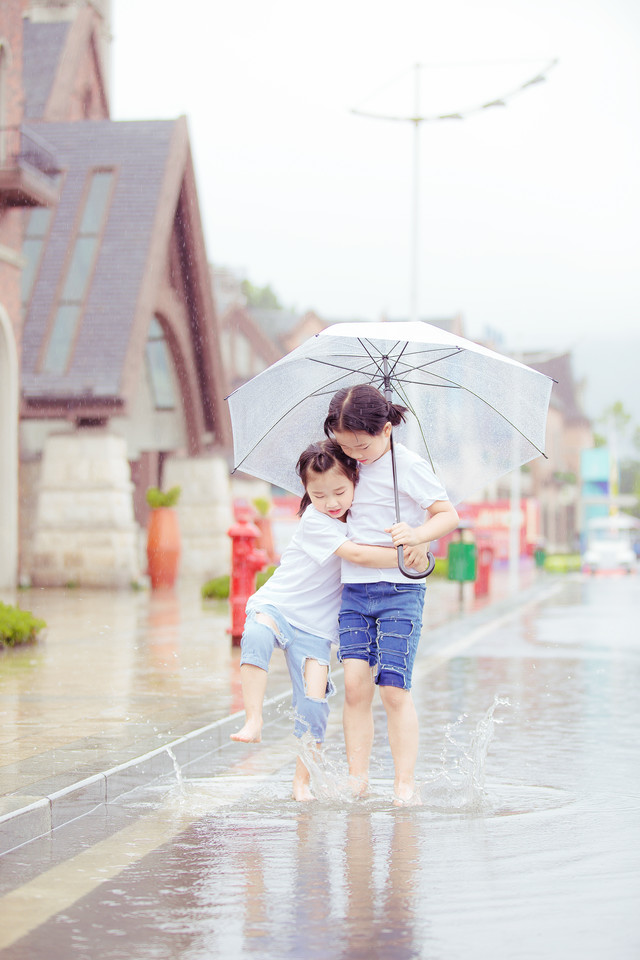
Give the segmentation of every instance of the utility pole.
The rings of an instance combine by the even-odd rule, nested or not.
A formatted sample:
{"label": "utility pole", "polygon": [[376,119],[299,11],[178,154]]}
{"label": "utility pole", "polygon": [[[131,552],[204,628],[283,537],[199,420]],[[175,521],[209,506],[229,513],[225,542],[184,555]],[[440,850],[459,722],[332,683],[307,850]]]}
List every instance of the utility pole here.
{"label": "utility pole", "polygon": [[419,320],[419,281],[420,277],[419,262],[420,230],[419,202],[420,192],[420,128],[423,123],[451,120],[463,120],[474,114],[495,107],[506,107],[513,98],[533,86],[545,81],[547,72],[558,62],[555,58],[546,62],[545,66],[530,79],[500,96],[487,102],[462,110],[445,114],[421,114],[421,70],[432,65],[416,63],[413,68],[413,109],[410,115],[381,114],[354,107],[351,112],[355,115],[381,120],[412,123],[414,129],[413,146],[411,213],[410,280],[409,301],[410,320]]}
{"label": "utility pole", "polygon": [[[430,64],[415,63],[414,68],[413,110],[411,115],[398,115],[380,114],[357,108],[351,109],[353,114],[375,119],[412,123],[414,128],[413,143],[413,168],[412,175],[409,316],[412,321],[419,321],[419,300],[420,260],[419,255],[420,233],[419,199],[420,193],[420,128],[423,123],[453,120],[463,120],[472,115],[496,107],[506,107],[513,98],[533,86],[545,82],[547,73],[557,62],[556,58],[546,62],[543,68],[528,80],[498,97],[470,108],[445,114],[421,114],[421,94],[420,71]],[[511,473],[510,495],[509,568],[509,589],[513,594],[519,587],[520,548],[521,530],[521,482],[520,469]]]}

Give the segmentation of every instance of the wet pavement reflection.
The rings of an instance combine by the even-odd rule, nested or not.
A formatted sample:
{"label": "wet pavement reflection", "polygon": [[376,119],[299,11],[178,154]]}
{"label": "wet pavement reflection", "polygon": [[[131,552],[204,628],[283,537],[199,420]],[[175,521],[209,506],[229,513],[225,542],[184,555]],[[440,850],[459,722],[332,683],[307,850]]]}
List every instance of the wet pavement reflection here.
{"label": "wet pavement reflection", "polygon": [[370,794],[364,801],[349,801],[337,708],[322,770],[315,771],[316,803],[295,804],[289,794],[294,752],[284,723],[258,746],[230,745],[225,754],[134,792],[42,840],[27,845],[2,858],[6,894],[0,903],[5,918],[27,915],[23,935],[0,952],[3,960],[100,958],[104,960],[239,958],[429,958],[447,960],[502,957],[562,960],[636,960],[640,953],[640,767],[638,763],[640,656],[637,621],[639,577],[551,580],[547,598],[503,613],[472,629],[461,623],[451,631],[450,655],[432,656],[426,644],[413,687],[421,725],[421,807],[391,807],[392,770],[381,709],[376,707],[375,763]]}

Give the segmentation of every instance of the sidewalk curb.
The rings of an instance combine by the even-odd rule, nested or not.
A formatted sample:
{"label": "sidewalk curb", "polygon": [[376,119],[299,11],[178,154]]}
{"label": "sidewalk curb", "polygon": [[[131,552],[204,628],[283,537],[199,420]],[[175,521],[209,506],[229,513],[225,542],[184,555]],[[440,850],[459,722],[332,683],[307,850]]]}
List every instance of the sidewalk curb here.
{"label": "sidewalk curb", "polygon": [[[245,712],[240,711],[196,729],[151,751],[86,778],[0,816],[0,856],[29,842],[46,836],[56,829],[84,816],[104,804],[111,803],[130,791],[175,772],[177,765],[182,771],[192,763],[229,745],[228,726],[238,722]],[[436,650],[425,651],[425,657],[437,655],[444,639],[450,641],[463,630],[469,630],[509,611],[543,598],[549,591],[549,582],[542,579],[516,594],[489,603],[480,609],[463,615],[449,617],[430,632],[430,641],[436,643]],[[291,697],[289,689],[265,701],[264,710],[265,726],[279,718],[280,705]],[[341,674],[342,670],[332,670],[334,682]]]}
{"label": "sidewalk curb", "polygon": [[[149,752],[70,785],[45,797],[0,816],[0,856],[28,842],[45,836],[55,829],[82,817],[103,804],[111,803],[128,792],[174,772],[177,764],[182,771],[191,763],[230,745],[227,727],[235,723],[245,714],[241,711],[194,730]],[[265,726],[277,719],[280,703],[291,698],[288,690],[265,701],[264,710]]]}

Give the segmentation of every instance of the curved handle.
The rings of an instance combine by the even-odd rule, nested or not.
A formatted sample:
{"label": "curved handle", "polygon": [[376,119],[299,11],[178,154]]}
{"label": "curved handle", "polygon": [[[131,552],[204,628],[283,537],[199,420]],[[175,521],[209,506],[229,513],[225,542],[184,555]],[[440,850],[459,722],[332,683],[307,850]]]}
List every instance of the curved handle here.
{"label": "curved handle", "polygon": [[403,553],[403,546],[397,547],[398,555],[398,566],[405,577],[416,580],[425,578],[431,574],[435,567],[435,559],[432,553],[429,550],[427,554],[428,564],[426,571],[419,572],[406,568],[404,564]]}

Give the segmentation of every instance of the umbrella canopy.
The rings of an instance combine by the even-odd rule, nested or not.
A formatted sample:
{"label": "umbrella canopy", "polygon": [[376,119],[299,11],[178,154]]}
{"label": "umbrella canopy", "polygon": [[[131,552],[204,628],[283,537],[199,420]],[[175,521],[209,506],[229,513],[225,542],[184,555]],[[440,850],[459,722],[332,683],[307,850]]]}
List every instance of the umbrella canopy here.
{"label": "umbrella canopy", "polygon": [[310,339],[232,393],[228,399],[234,434],[234,468],[265,480],[299,495],[303,490],[294,468],[300,453],[310,443],[321,438],[330,400],[336,390],[362,383],[393,391],[393,400],[409,408],[407,423],[394,429],[395,437],[429,461],[454,504],[477,492],[506,473],[544,453],[545,427],[553,380],[521,363],[422,321],[334,324]]}

